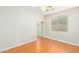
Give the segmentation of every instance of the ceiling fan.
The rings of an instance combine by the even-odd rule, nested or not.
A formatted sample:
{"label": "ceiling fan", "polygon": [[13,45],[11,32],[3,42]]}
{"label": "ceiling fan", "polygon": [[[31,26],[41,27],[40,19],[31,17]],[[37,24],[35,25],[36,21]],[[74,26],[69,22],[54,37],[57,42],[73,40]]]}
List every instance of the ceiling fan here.
{"label": "ceiling fan", "polygon": [[54,9],[54,7],[52,6],[41,6],[40,9],[40,11],[45,11],[45,12],[49,11],[53,11]]}

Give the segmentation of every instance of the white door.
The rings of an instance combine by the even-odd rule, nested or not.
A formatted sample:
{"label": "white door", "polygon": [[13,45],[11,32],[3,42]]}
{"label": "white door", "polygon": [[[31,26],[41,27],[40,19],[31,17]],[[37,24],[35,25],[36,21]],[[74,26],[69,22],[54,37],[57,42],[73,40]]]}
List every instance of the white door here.
{"label": "white door", "polygon": [[43,36],[43,21],[42,21],[38,23],[37,26],[37,36]]}

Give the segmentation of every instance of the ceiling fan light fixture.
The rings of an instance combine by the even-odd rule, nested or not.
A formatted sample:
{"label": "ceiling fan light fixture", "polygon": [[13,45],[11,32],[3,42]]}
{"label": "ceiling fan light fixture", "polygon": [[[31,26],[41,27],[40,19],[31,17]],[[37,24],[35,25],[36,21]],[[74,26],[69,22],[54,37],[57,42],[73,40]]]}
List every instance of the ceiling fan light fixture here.
{"label": "ceiling fan light fixture", "polygon": [[54,7],[52,6],[41,6],[40,9],[42,11],[50,11],[54,10]]}

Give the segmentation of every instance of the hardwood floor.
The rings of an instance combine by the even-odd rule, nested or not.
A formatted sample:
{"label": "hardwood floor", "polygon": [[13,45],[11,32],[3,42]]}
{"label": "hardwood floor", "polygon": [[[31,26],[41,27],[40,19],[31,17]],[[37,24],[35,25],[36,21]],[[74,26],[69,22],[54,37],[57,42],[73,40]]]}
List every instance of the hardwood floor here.
{"label": "hardwood floor", "polygon": [[53,40],[47,38],[39,37],[38,40],[32,42],[18,47],[12,49],[6,50],[8,51],[4,51],[1,53],[79,53],[79,47],[77,46],[75,46],[65,43]]}

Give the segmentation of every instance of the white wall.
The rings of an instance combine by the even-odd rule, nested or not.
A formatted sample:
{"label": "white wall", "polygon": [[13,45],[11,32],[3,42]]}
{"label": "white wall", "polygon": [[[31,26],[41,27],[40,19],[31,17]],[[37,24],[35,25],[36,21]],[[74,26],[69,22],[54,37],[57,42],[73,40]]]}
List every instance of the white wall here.
{"label": "white wall", "polygon": [[[44,36],[51,38],[55,38],[55,39],[68,42],[72,43],[79,44],[79,8],[75,8],[75,9],[70,10],[58,13],[52,15],[46,16],[44,23]],[[55,16],[62,15],[64,14],[68,15],[68,32],[60,32],[52,31],[51,26],[52,28],[51,23]]]}
{"label": "white wall", "polygon": [[18,44],[22,44],[23,42],[32,41],[30,40],[35,40],[37,36],[37,24],[36,26],[37,20],[41,19],[41,16],[38,14],[30,10],[29,10],[25,7],[0,7],[0,50],[5,49],[10,47],[15,46]]}

